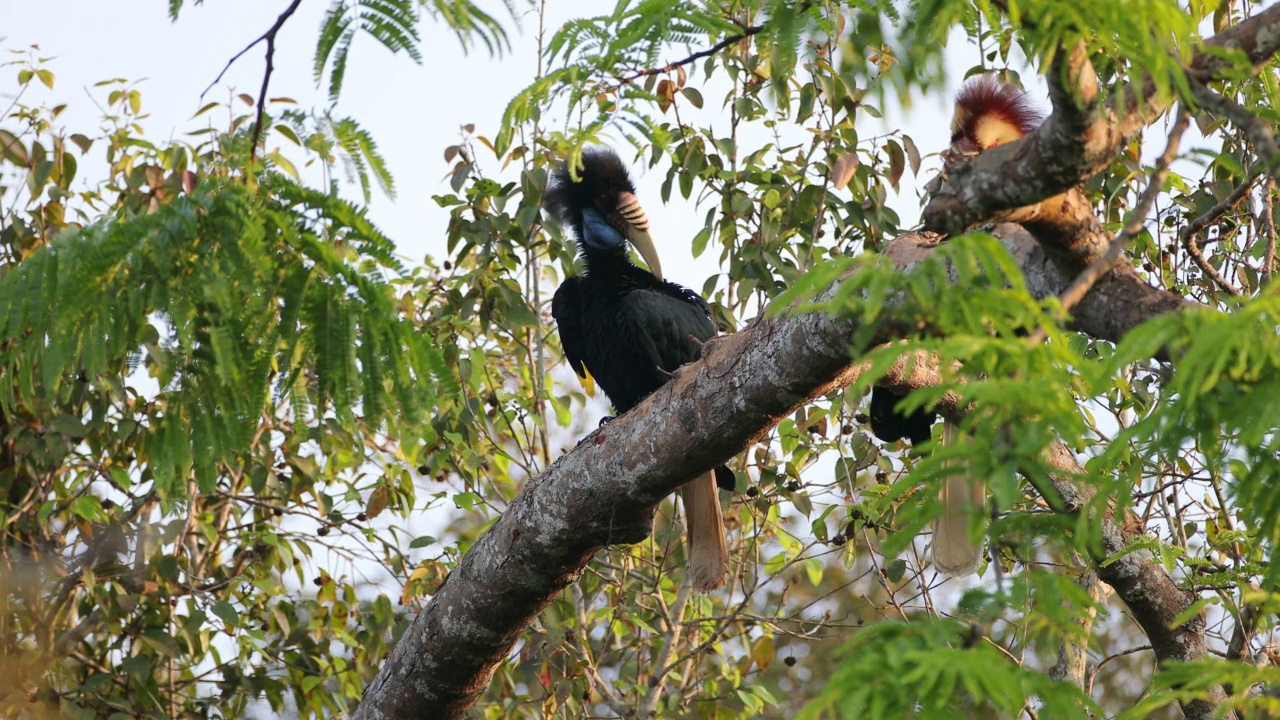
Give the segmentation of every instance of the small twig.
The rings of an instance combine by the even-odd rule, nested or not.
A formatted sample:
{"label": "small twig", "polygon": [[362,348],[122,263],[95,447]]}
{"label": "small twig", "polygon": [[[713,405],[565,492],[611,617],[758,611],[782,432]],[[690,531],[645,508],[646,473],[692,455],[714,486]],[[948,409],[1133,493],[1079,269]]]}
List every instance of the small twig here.
{"label": "small twig", "polygon": [[1090,674],[1088,685],[1089,689],[1093,687],[1096,678],[1101,669],[1107,664],[1122,657],[1154,649],[1152,645],[1148,644],[1131,648],[1127,650],[1116,653],[1106,657],[1098,663]]}
{"label": "small twig", "polygon": [[1179,239],[1185,245],[1188,240],[1222,218],[1224,214],[1237,206],[1248,194],[1258,177],[1256,174],[1249,177],[1232,191],[1229,195],[1202,214],[1190,221],[1179,233]]}
{"label": "small twig", "polygon": [[1235,297],[1243,297],[1243,292],[1234,286],[1222,275],[1207,262],[1194,238],[1189,237],[1184,241],[1184,246],[1191,258],[1204,274],[1215,282],[1222,290]]}
{"label": "small twig", "polygon": [[1260,284],[1264,286],[1269,283],[1271,277],[1275,270],[1277,245],[1274,218],[1274,197],[1276,189],[1275,179],[1271,176],[1264,185],[1262,229],[1267,239],[1267,245],[1263,261],[1262,275]]}
{"label": "small twig", "polygon": [[[573,642],[582,658],[589,674],[589,683],[602,697],[607,706],[621,717],[625,717],[628,711],[627,704],[617,695],[609,684],[599,674],[596,661],[592,657],[590,650],[589,634],[584,631],[574,633]],[[592,627],[587,619],[585,596],[580,583],[574,583],[573,588],[573,603],[577,618],[579,629]]]}
{"label": "small twig", "polygon": [[266,66],[258,99],[257,112],[252,136],[250,161],[251,166],[256,159],[257,146],[261,137],[264,114],[264,107],[270,78],[274,68],[273,62],[276,36],[286,22],[299,7],[301,0],[293,0],[290,4],[277,18],[275,22],[265,33],[254,40],[229,60],[219,74],[201,94],[201,101],[210,89],[219,82],[234,63],[251,49],[262,42],[266,41]]}
{"label": "small twig", "polygon": [[690,585],[687,579],[680,586],[668,620],[661,649],[652,664],[653,672],[648,681],[648,690],[637,708],[636,715],[641,718],[655,717],[662,691],[665,686],[667,674],[673,667],[670,662],[680,638],[684,626],[683,617],[690,593]]}
{"label": "small twig", "polygon": [[1280,161],[1280,151],[1273,136],[1274,131],[1255,114],[1232,99],[1218,93],[1192,77],[1190,78],[1193,97],[1201,105],[1226,117],[1242,129],[1247,137],[1263,160],[1263,171],[1269,174],[1274,174]]}
{"label": "small twig", "polygon": [[[1160,191],[1179,146],[1181,137],[1189,123],[1189,115],[1184,110],[1179,113],[1169,134],[1166,150],[1157,161],[1155,170],[1146,189],[1130,213],[1129,218],[1121,232],[1113,238],[1103,256],[1086,268],[1059,297],[1064,310],[1074,307],[1111,268],[1130,239],[1143,229],[1145,219]],[[1040,328],[1035,335],[1042,335],[1044,331]],[[1037,341],[1043,341],[1041,336]]]}
{"label": "small twig", "polygon": [[659,68],[652,68],[636,72],[620,79],[609,89],[614,90],[642,78],[666,73],[694,62],[700,59],[714,55],[728,47],[761,32],[765,29],[765,25],[754,25],[746,28],[740,33],[730,36],[713,46]]}
{"label": "small twig", "polygon": [[[609,90],[614,90],[642,78],[666,73],[704,58],[714,55],[736,43],[751,37],[763,31],[767,25],[762,24],[743,27],[741,32],[730,36],[710,47],[679,60],[658,68],[654,68],[638,71],[628,76],[620,78]],[[799,5],[794,11],[798,14],[804,13],[813,4],[812,0],[807,0]]]}
{"label": "small twig", "polygon": [[202,102],[210,90],[224,77],[226,73],[238,59],[259,43],[267,39],[265,34],[254,40],[228,60],[221,72],[215,78],[204,90],[199,97]]}
{"label": "small twig", "polygon": [[274,56],[276,35],[286,21],[296,10],[300,4],[301,0],[293,0],[289,6],[278,17],[276,22],[264,36],[266,40],[266,66],[264,71],[263,80],[258,99],[257,113],[251,141],[250,167],[255,163],[257,148],[262,132],[269,81],[274,68],[273,60]]}

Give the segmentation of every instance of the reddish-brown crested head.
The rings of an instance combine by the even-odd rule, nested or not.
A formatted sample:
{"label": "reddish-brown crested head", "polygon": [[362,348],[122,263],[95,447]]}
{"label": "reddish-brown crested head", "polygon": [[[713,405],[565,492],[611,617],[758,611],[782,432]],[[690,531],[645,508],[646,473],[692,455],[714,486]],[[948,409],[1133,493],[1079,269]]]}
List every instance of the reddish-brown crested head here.
{"label": "reddish-brown crested head", "polygon": [[948,154],[950,159],[970,156],[999,145],[1017,140],[1037,128],[1043,120],[1043,115],[1024,91],[1008,83],[998,80],[994,74],[976,76],[965,83],[956,96],[956,104],[952,122],[952,143]]}

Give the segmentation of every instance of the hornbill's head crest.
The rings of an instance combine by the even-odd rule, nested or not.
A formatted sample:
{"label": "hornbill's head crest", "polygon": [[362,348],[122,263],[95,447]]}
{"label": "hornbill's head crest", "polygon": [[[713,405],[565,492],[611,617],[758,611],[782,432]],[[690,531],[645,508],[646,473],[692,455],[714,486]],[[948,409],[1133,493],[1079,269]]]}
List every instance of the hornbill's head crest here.
{"label": "hornbill's head crest", "polygon": [[597,147],[584,149],[577,178],[570,172],[569,161],[565,161],[552,173],[544,202],[549,211],[575,232],[585,251],[614,251],[622,248],[624,240],[630,242],[638,251],[655,277],[662,280],[662,270],[655,246],[649,231],[648,219],[635,196],[635,188],[621,159],[609,148]]}
{"label": "hornbill's head crest", "polygon": [[948,163],[976,155],[993,147],[1014,141],[1034,131],[1043,121],[1043,116],[1023,90],[999,79],[993,73],[972,78],[963,85],[956,97],[952,126],[951,146],[944,155],[944,161]]}

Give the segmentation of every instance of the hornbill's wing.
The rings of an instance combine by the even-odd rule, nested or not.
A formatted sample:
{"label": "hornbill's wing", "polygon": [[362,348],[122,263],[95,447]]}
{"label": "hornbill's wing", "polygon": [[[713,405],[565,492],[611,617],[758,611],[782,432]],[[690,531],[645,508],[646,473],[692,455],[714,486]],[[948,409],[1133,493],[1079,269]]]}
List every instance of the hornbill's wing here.
{"label": "hornbill's wing", "polygon": [[638,339],[643,352],[654,366],[664,373],[672,373],[682,365],[701,358],[702,343],[715,335],[716,330],[705,301],[691,290],[670,284],[664,284],[655,288],[634,291],[627,296],[627,311],[635,325],[643,329]]}
{"label": "hornbill's wing", "polygon": [[551,312],[556,322],[562,345],[566,358],[577,375],[582,378],[587,377],[588,372],[584,363],[585,343],[581,317],[582,313],[581,307],[580,278],[575,275],[565,279],[553,296]]}

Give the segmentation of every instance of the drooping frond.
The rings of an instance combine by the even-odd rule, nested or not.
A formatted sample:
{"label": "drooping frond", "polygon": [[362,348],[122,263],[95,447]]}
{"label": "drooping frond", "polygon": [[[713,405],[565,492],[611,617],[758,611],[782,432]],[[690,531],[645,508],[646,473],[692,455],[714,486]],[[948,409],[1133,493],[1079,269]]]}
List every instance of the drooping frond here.
{"label": "drooping frond", "polygon": [[340,199],[296,185],[281,176],[263,176],[257,190],[238,182],[210,180],[148,214],[134,215],[123,210],[82,230],[64,234],[17,265],[0,282],[5,381],[0,407],[37,406],[65,397],[74,387],[73,378],[94,379],[113,376],[139,359],[158,384],[164,414],[154,419],[157,450],[152,469],[163,497],[180,492],[190,471],[205,485],[215,478],[215,465],[248,448],[253,430],[274,400],[297,397],[292,411],[328,414],[345,424],[356,420],[373,433],[394,413],[396,422],[422,417],[444,365],[437,348],[430,347],[402,315],[384,274],[402,271],[391,242],[365,218],[363,211]]}
{"label": "drooping frond", "polygon": [[[510,48],[510,41],[503,23],[469,0],[433,0],[421,3],[416,0],[335,0],[325,15],[316,49],[313,68],[317,83],[323,80],[326,66],[330,68],[328,86],[330,99],[335,101],[341,92],[352,42],[357,31],[363,31],[393,53],[405,53],[418,63],[422,62],[421,39],[417,26],[421,19],[419,5],[425,6],[428,13],[453,29],[465,50],[476,38],[493,54],[500,54]],[[502,0],[509,14],[515,18],[515,0]]]}

